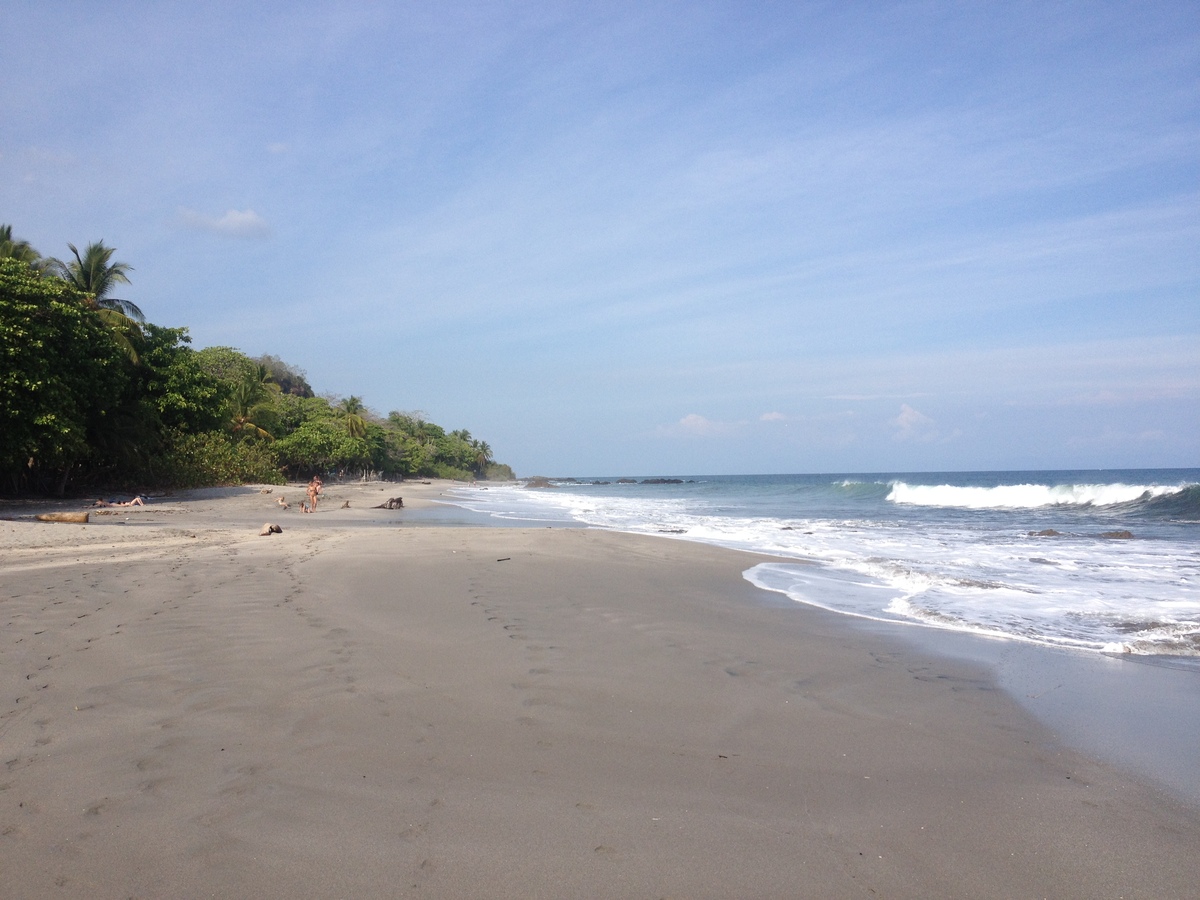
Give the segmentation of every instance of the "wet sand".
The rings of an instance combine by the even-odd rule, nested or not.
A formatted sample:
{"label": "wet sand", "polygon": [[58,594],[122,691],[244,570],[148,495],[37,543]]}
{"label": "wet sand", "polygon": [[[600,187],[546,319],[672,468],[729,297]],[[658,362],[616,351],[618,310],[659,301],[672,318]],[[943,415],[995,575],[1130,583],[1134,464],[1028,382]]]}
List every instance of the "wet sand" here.
{"label": "wet sand", "polygon": [[[202,491],[96,517],[87,527],[0,520],[0,864],[6,897],[260,896],[265,897],[1192,897],[1195,893],[1200,814],[1124,771],[1074,752],[1004,693],[984,665],[937,656],[831,613],[778,601],[741,578],[758,557],[676,541],[579,529],[435,527],[421,525],[443,485],[330,486],[315,516],[277,509],[276,496],[300,497],[301,489]],[[366,508],[403,494],[405,511]],[[258,536],[264,522],[280,523],[283,534]]]}

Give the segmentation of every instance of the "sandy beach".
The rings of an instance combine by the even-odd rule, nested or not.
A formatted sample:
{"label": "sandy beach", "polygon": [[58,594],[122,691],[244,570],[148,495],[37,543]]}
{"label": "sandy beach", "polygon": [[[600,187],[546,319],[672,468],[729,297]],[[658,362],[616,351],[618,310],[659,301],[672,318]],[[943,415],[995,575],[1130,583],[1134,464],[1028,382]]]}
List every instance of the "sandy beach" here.
{"label": "sandy beach", "polygon": [[[1124,771],[1067,748],[971,661],[942,658],[838,616],[756,590],[741,575],[761,557],[672,540],[574,528],[497,528],[422,524],[445,485],[329,485],[316,515],[278,508],[277,497],[300,500],[300,487],[216,489],[153,499],[147,507],[100,510],[86,526],[30,522],[43,509],[82,509],[81,502],[4,506],[0,523],[0,893],[10,898],[73,897],[647,897],[1194,897],[1199,874],[1200,812]],[[391,496],[404,496],[404,510],[370,509]],[[259,536],[268,521],[283,533]]]}

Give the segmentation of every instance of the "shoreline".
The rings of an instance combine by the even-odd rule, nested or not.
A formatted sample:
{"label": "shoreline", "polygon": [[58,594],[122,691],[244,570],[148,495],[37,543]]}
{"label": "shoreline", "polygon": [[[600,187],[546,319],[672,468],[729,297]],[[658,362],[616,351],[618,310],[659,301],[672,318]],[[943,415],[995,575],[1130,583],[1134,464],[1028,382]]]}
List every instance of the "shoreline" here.
{"label": "shoreline", "polygon": [[[1188,896],[1193,888],[1200,812],[1121,769],[1074,751],[1000,689],[1004,673],[755,589],[741,573],[764,557],[692,543],[580,528],[422,527],[412,522],[436,509],[443,484],[328,485],[317,514],[269,513],[274,496],[249,488],[178,495],[83,526],[0,521],[4,700],[0,701],[0,861],[12,896],[122,896],[160,893],[283,896],[785,896],[1099,895]],[[406,497],[403,512],[362,508],[397,494]],[[265,521],[279,521],[283,534],[258,537]]]}

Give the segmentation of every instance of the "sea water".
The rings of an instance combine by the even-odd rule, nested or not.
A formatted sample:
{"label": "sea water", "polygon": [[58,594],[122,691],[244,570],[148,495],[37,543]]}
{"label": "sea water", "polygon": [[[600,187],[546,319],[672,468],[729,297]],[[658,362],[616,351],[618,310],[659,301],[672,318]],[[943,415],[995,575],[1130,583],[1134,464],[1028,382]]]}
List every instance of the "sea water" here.
{"label": "sea water", "polygon": [[612,477],[557,479],[547,488],[492,485],[453,492],[455,504],[505,520],[567,523],[695,541],[768,554],[780,559],[751,567],[744,576],[757,587],[848,615],[1097,652],[1151,656],[1200,670],[1200,469],[723,476],[619,479]]}

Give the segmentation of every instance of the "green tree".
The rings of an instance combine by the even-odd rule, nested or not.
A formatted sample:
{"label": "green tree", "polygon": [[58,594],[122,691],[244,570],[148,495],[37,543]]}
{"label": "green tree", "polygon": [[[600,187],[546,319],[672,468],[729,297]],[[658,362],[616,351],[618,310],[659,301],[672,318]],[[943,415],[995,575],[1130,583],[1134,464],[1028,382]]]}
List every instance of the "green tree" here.
{"label": "green tree", "polygon": [[272,433],[265,427],[274,417],[272,400],[279,392],[279,386],[274,383],[271,374],[265,366],[255,364],[253,369],[246,371],[234,386],[229,398],[231,432],[246,437],[258,437],[273,441]]}
{"label": "green tree", "polygon": [[107,483],[135,486],[154,484],[176,484],[171,468],[176,462],[172,454],[173,447],[183,434],[202,433],[220,428],[223,423],[223,401],[219,384],[199,366],[186,329],[162,327],[146,323],[139,343],[140,361],[136,366],[126,364],[129,380],[126,390],[114,404],[94,440],[91,476]]}
{"label": "green tree", "polygon": [[26,241],[14,238],[11,224],[2,224],[0,228],[0,258],[15,259],[37,269],[42,261],[40,254]]}
{"label": "green tree", "polygon": [[225,410],[225,420],[229,431],[240,438],[255,437],[271,439],[279,429],[280,410],[278,401],[280,389],[270,368],[233,348],[217,346],[205,348],[197,352],[196,357],[201,368],[218,383]]}
{"label": "green tree", "polygon": [[292,477],[305,477],[312,474],[325,473],[343,468],[349,463],[366,457],[366,448],[362,440],[351,437],[340,423],[332,418],[306,420],[295,430],[277,440],[274,447],[279,462]]}
{"label": "green tree", "polygon": [[269,354],[265,354],[254,359],[255,362],[265,367],[270,371],[273,381],[279,385],[281,393],[294,395],[300,397],[310,398],[315,395],[307,380],[304,371],[285,362],[278,357]]}
{"label": "green tree", "polygon": [[112,338],[125,355],[135,364],[140,360],[135,347],[141,335],[139,323],[144,322],[144,315],[135,303],[109,296],[118,283],[130,284],[127,273],[133,269],[127,263],[110,262],[115,250],[98,241],[88,245],[82,256],[73,244],[67,244],[74,256],[74,261],[66,262],[53,258],[46,261],[46,271],[66,282],[83,296],[87,304],[109,331]]}
{"label": "green tree", "polygon": [[85,299],[61,280],[43,278],[28,264],[14,257],[0,259],[0,468],[13,488],[50,489],[61,496],[75,468],[91,455],[98,436],[104,432],[114,399],[124,394],[128,377],[125,363],[99,321],[88,310]]}
{"label": "green tree", "polygon": [[351,396],[342,400],[334,409],[335,415],[345,428],[348,434],[353,438],[363,438],[366,434],[366,421],[363,415],[366,410],[360,397]]}
{"label": "green tree", "polygon": [[230,389],[244,378],[247,374],[255,371],[258,363],[237,349],[225,346],[211,346],[196,351],[197,360],[200,366],[213,377]]}
{"label": "green tree", "polygon": [[191,339],[186,328],[167,328],[148,323],[144,328],[141,365],[134,371],[142,399],[152,412],[159,427],[165,431],[182,431],[199,433],[219,429],[223,423],[224,401],[220,382],[202,366],[199,353],[190,347]]}
{"label": "green tree", "polygon": [[115,311],[130,319],[142,322],[146,319],[139,307],[130,301],[112,297],[111,292],[119,284],[130,284],[128,273],[133,269],[128,263],[110,261],[116,248],[106,247],[101,240],[88,245],[82,255],[73,244],[67,243],[74,257],[74,261],[64,262],[55,258],[49,261],[51,272],[61,278],[81,293],[90,298],[93,305],[99,309]]}
{"label": "green tree", "polygon": [[474,441],[473,446],[475,450],[475,471],[481,478],[486,475],[488,467],[492,461],[492,452],[488,443],[484,441]]}

